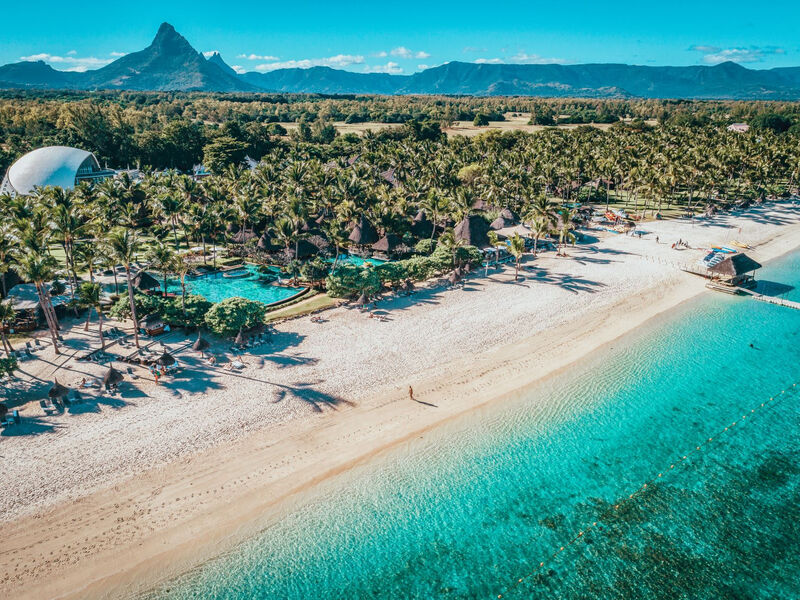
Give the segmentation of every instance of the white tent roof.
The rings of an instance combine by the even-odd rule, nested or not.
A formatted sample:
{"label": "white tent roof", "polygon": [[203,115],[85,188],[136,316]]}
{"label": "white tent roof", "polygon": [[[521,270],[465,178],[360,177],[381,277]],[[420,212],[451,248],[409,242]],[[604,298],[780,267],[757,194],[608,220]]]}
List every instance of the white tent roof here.
{"label": "white tent roof", "polygon": [[30,194],[35,187],[58,186],[69,190],[74,187],[78,171],[87,159],[93,161],[95,169],[99,170],[96,160],[90,152],[76,148],[61,146],[49,146],[34,150],[24,155],[10,166],[2,184],[2,191],[24,195]]}

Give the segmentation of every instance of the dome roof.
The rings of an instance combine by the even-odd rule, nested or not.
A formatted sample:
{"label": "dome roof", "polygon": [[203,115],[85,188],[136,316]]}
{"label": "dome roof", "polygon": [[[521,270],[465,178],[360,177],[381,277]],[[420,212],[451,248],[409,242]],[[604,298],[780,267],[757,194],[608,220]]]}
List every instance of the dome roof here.
{"label": "dome roof", "polygon": [[[101,170],[93,154],[84,150],[62,146],[49,146],[34,150],[24,155],[10,166],[3,182],[2,191],[25,195],[30,194],[35,187],[58,186],[69,190],[74,187],[80,170],[88,173]],[[13,189],[6,189],[9,185]]]}

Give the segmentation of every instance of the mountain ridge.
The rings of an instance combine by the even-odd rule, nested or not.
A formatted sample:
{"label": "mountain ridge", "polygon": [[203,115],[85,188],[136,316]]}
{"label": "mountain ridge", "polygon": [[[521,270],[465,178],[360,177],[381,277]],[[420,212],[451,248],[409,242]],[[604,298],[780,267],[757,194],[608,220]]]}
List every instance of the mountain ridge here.
{"label": "mountain ridge", "polygon": [[216,51],[206,58],[168,23],[162,23],[151,44],[142,50],[128,54],[98,69],[81,72],[58,71],[42,61],[11,63],[0,67],[0,88],[99,90],[246,92],[344,94],[428,94],[485,96],[508,95],[551,97],[731,99],[752,100],[800,100],[800,67],[782,67],[766,70],[749,69],[730,61],[712,66],[645,66],[620,63],[554,64],[481,64],[453,61],[409,75],[393,75],[382,73],[359,73],[324,67],[281,69],[265,72],[236,73]]}

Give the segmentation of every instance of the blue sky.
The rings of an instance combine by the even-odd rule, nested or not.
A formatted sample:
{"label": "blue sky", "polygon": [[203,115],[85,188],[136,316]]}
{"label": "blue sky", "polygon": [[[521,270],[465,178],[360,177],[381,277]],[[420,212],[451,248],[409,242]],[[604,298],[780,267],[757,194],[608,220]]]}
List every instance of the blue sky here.
{"label": "blue sky", "polygon": [[781,0],[759,3],[739,1],[606,2],[473,1],[339,2],[325,1],[263,2],[153,1],[81,3],[41,0],[32,5],[22,2],[9,2],[3,12],[4,27],[0,42],[0,64],[39,57],[62,71],[96,68],[125,53],[140,50],[149,44],[162,20],[171,23],[198,51],[220,51],[225,61],[241,70],[266,71],[281,67],[324,65],[360,72],[410,73],[449,61],[543,63],[621,62],[648,65],[714,64],[730,59],[751,68],[800,65],[800,38],[796,25],[800,20],[800,3]]}

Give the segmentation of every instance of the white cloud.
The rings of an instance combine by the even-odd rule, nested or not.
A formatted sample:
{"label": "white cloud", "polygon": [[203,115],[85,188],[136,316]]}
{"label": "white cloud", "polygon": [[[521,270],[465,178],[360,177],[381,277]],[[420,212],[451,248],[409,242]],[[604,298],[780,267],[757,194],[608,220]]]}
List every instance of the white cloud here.
{"label": "white cloud", "polygon": [[771,46],[767,47],[759,47],[753,46],[748,48],[742,47],[724,48],[708,45],[693,45],[688,50],[703,54],[703,62],[710,64],[718,64],[729,61],[737,63],[750,63],[763,62],[766,56],[773,55],[782,55],[787,53],[783,48]]}
{"label": "white cloud", "polygon": [[76,50],[71,50],[67,52],[67,55],[71,55],[70,56],[78,54]]}
{"label": "white cloud", "polygon": [[[425,59],[430,57],[429,53],[422,51],[413,51],[402,45],[391,50],[389,53],[393,56],[405,59],[409,59],[413,58],[420,59]],[[378,56],[384,57],[388,54],[385,51],[378,54]]]}
{"label": "white cloud", "polygon": [[241,74],[245,73],[247,72],[245,68],[239,65],[232,65],[231,67],[236,73]]}
{"label": "white cloud", "polygon": [[111,53],[110,51],[110,56],[117,57],[121,57],[127,55],[127,53],[123,52],[112,51]]}
{"label": "white cloud", "polygon": [[239,54],[237,58],[249,60],[272,61],[278,61],[280,57],[268,55],[246,54]]}
{"label": "white cloud", "polygon": [[383,58],[387,57],[388,55],[389,54],[385,51],[381,51],[374,54],[373,55],[374,57]]}
{"label": "white cloud", "polygon": [[66,67],[61,70],[82,72],[92,68],[98,68],[106,65],[114,60],[110,58],[104,59],[93,57],[79,57],[72,55],[63,56],[53,55],[46,53],[40,53],[32,55],[19,57],[23,61],[43,61],[52,65],[57,65]]}
{"label": "white cloud", "polygon": [[399,66],[396,62],[389,61],[384,65],[372,65],[364,67],[364,73],[376,73],[399,74],[403,73],[403,68]]}
{"label": "white cloud", "polygon": [[267,72],[279,69],[294,68],[306,69],[317,66],[326,66],[336,68],[343,68],[355,64],[364,64],[364,56],[339,54],[334,56],[323,58],[317,58],[274,62],[257,65],[254,70],[261,72]]}
{"label": "white cloud", "polygon": [[516,54],[507,58],[477,58],[474,62],[478,64],[502,64],[506,63],[511,64],[563,64],[566,62],[564,59],[548,57],[544,57],[537,54],[529,54],[521,51]]}

